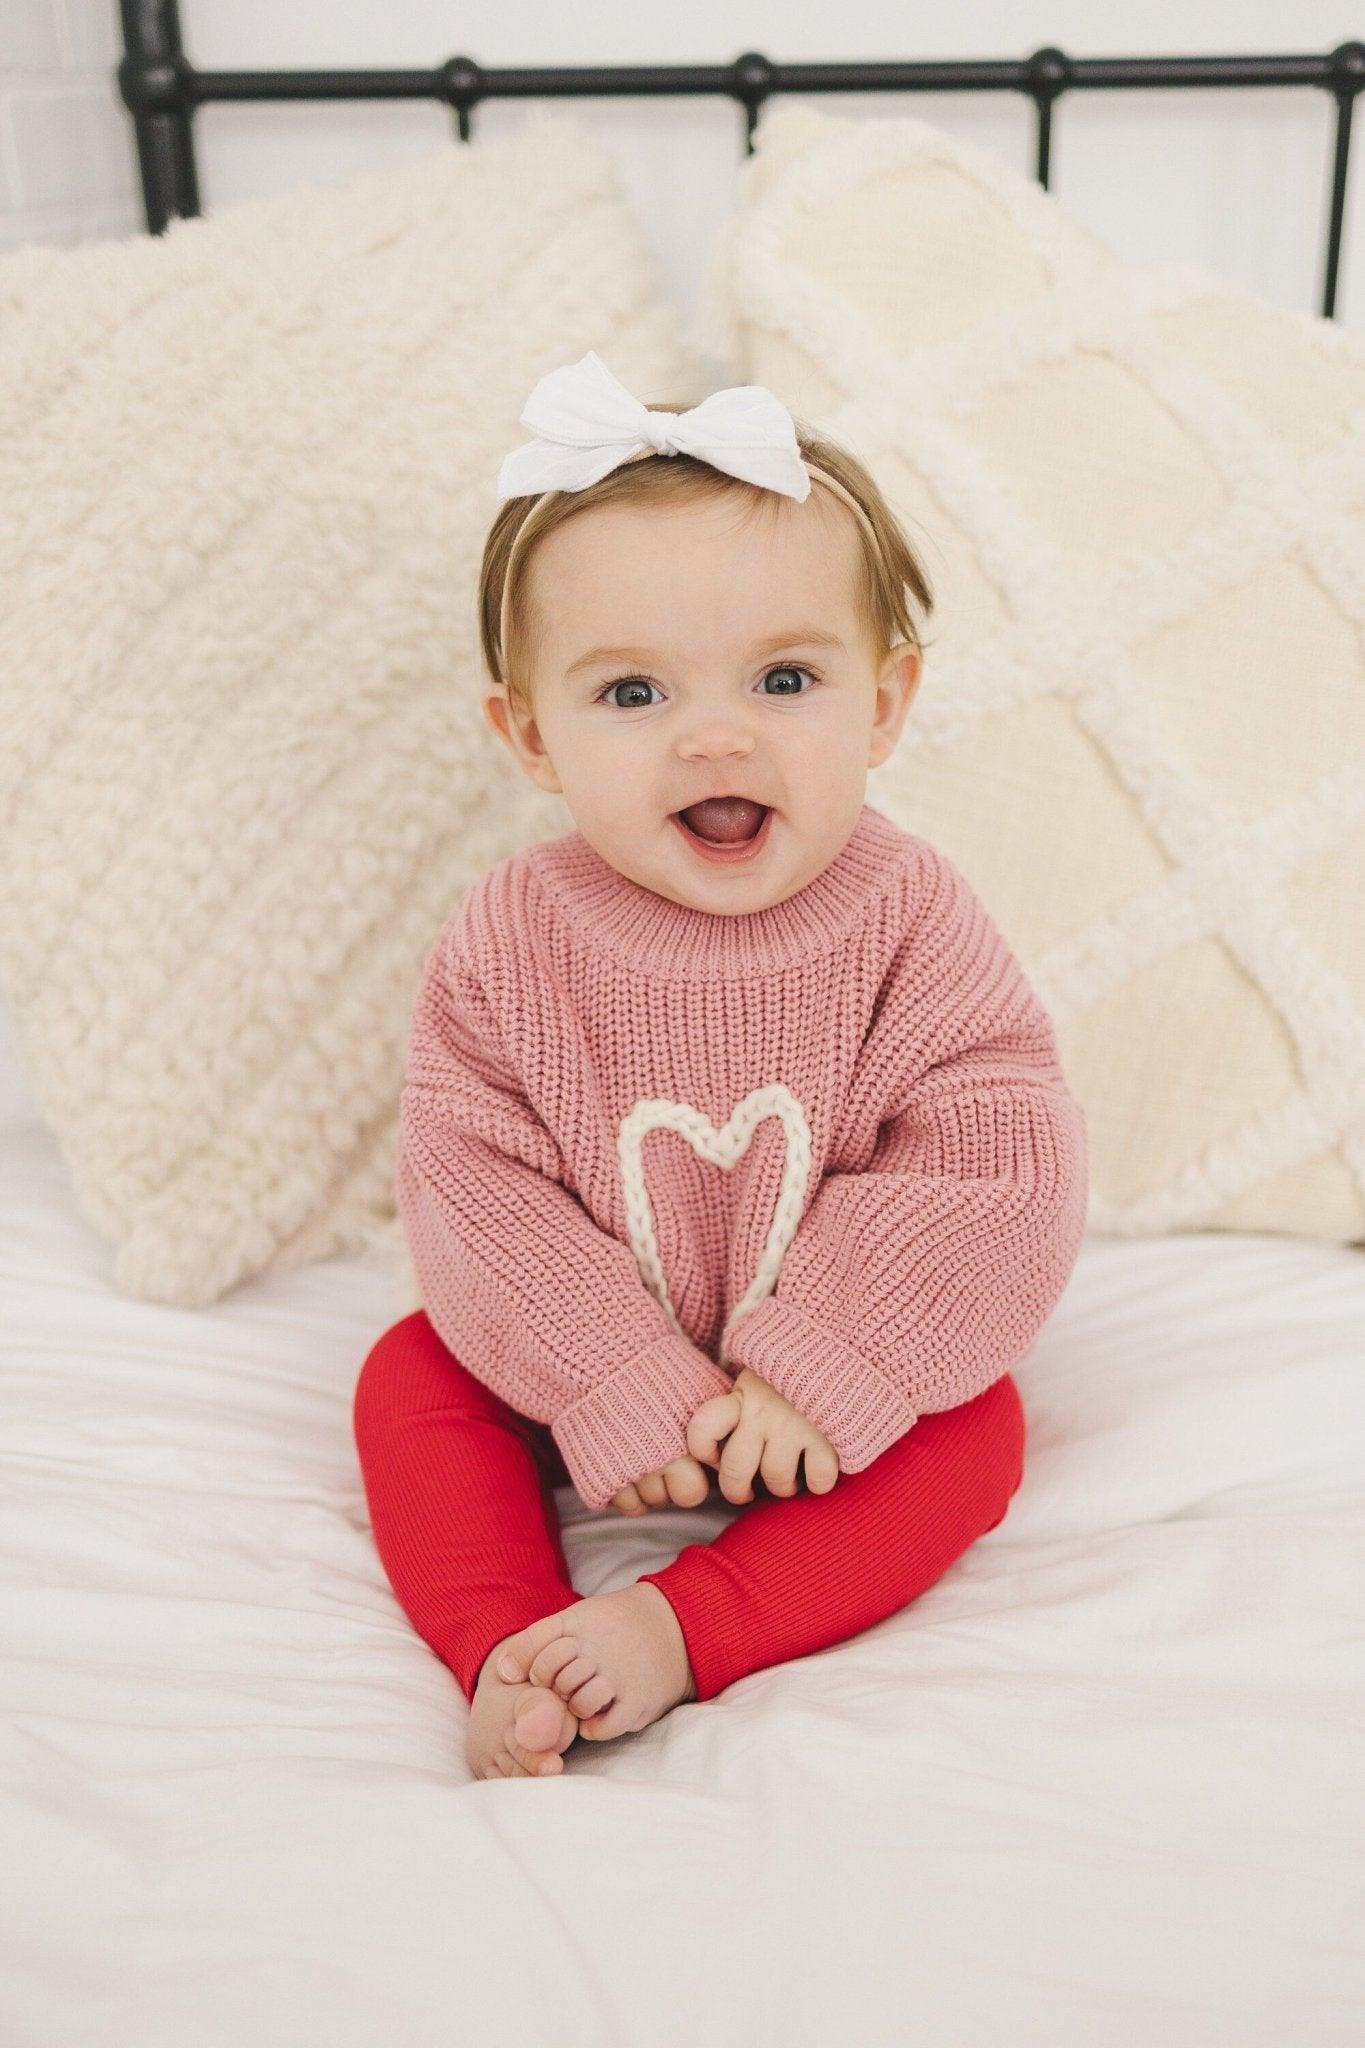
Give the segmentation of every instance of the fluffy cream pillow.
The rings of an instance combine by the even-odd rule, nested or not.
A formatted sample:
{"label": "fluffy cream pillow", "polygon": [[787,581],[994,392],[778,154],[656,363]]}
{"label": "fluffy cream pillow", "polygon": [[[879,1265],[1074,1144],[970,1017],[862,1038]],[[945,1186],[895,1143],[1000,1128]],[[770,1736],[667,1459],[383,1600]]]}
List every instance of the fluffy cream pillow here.
{"label": "fluffy cream pillow", "polygon": [[991,908],[1057,1022],[1065,1068],[1089,1115],[1093,1231],[1124,1236],[1194,1228],[1278,1231],[1356,1243],[1365,1233],[1365,339],[1325,319],[1281,310],[1191,265],[1131,267],[1079,227],[1029,176],[919,120],[847,120],[792,106],[765,118],[742,176],[741,208],[719,233],[694,338],[861,454],[921,545],[936,599],[923,680],[896,755],[869,777],[870,799],[950,854]]}
{"label": "fluffy cream pillow", "polygon": [[83,1213],[114,1245],[112,1284],[144,1299],[203,1306],[250,1276],[394,1238],[393,1163],[410,1009],[426,953],[453,900],[475,875],[520,845],[570,829],[564,801],[533,789],[485,722],[473,593],[501,456],[526,436],[517,416],[537,377],[595,347],[634,390],[690,399],[704,390],[604,150],[579,122],[541,113],[503,139],[442,150],[332,188],[303,188],[168,231],[69,250],[29,248],[0,261],[0,989],[34,1100],[60,1141]]}

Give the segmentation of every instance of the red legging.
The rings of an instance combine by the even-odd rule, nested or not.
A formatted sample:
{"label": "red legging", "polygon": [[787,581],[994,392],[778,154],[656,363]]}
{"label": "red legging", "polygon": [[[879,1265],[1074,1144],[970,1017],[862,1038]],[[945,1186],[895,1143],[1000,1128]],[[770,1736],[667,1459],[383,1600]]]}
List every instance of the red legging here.
{"label": "red legging", "polygon": [[[756,1476],[754,1500],[710,1542],[690,1543],[661,1571],[640,1574],[670,1600],[683,1634],[700,1702],[749,1673],[839,1643],[900,1609],[935,1581],[979,1536],[999,1525],[1022,1478],[1026,1420],[1015,1381],[1007,1373],[979,1396],[954,1409],[926,1414],[862,1473],[841,1473],[830,1493],[772,1497]],[[395,1595],[418,1634],[451,1669],[470,1700],[488,1652],[509,1635],[577,1600],[564,1554],[553,1487],[572,1483],[548,1427],[512,1409],[461,1365],[420,1309],[391,1327],[369,1352],[356,1385],[352,1420],[377,1550]]]}

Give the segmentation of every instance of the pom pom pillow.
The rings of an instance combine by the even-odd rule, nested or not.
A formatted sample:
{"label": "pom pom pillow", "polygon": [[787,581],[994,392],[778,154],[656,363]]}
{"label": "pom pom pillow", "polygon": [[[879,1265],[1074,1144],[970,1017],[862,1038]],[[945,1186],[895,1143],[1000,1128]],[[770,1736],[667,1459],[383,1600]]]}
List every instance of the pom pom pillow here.
{"label": "pom pom pillow", "polygon": [[1025,173],[918,120],[849,120],[788,106],[760,123],[735,216],[720,230],[694,338],[862,455],[921,546],[935,597],[923,678],[896,754],[869,776],[869,799],[949,854],[991,908],[1057,1023],[1062,1060],[1089,1119],[1092,1231],[1122,1236],[1190,1229],[1277,1231],[1357,1244],[1365,1235],[1365,338],[1315,316],[1284,311],[1189,265],[1130,267],[1084,231]]}
{"label": "pom pom pillow", "polygon": [[458,144],[332,188],[304,188],[147,236],[65,250],[28,247],[0,261],[0,993],[27,1086],[61,1144],[81,1210],[110,1243],[113,1285],[144,1299],[203,1306],[252,1275],[396,1237],[392,1176],[409,1021],[423,962],[443,917],[473,876],[523,843],[570,829],[567,807],[520,775],[484,720],[474,598],[500,458],[525,436],[517,415],[544,372],[595,347],[635,390],[703,394],[605,153],[579,123],[542,114],[492,143]]}

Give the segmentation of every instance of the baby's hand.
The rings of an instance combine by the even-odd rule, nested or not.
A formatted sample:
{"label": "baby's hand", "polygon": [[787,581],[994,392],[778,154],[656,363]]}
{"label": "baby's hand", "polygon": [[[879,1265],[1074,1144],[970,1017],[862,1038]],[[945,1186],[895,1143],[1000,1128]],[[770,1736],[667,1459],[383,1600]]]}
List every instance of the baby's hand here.
{"label": "baby's hand", "polygon": [[806,1490],[819,1495],[831,1491],[839,1473],[838,1454],[823,1433],[768,1383],[746,1367],[735,1376],[732,1392],[708,1398],[695,1412],[686,1430],[689,1450],[706,1464],[718,1467],[721,1493],[734,1505],[753,1500],[753,1477],[759,1472],[770,1494],[789,1498],[798,1491],[797,1468],[804,1454]]}
{"label": "baby's hand", "polygon": [[709,1478],[704,1468],[693,1456],[687,1455],[674,1460],[660,1470],[649,1474],[618,1491],[609,1504],[620,1512],[633,1515],[646,1513],[648,1507],[670,1504],[685,1507],[699,1506],[709,1495]]}

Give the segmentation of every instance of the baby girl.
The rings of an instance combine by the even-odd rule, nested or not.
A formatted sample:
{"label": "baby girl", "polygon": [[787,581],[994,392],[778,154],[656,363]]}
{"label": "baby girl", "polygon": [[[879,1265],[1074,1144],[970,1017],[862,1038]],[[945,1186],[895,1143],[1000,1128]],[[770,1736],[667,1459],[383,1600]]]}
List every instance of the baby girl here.
{"label": "baby girl", "polygon": [[[396,1194],[424,1306],[380,1337],[358,1377],[353,1419],[376,1545],[400,1605],[470,1700],[467,1761],[476,1777],[554,1775],[574,1739],[612,1740],[760,1669],[839,1643],[904,1607],[1003,1517],[1023,1475],[1024,1415],[1012,1373],[1063,1294],[1083,1237],[1088,1193],[1085,1116],[1066,1086],[1049,1017],[980,900],[948,858],[865,802],[866,773],[892,754],[920,679],[929,584],[909,542],[866,467],[755,385],[719,392],[690,410],[642,404],[591,353],[537,383],[521,419],[537,437],[505,459],[478,592],[490,725],[536,785],[563,795],[577,829],[508,856],[466,890],[436,935],[417,995],[401,1111]],[[571,1483],[585,1506],[633,1515],[706,1501],[712,1478],[737,1512],[719,1535],[615,1591],[579,1597],[565,1559],[553,1488]]]}

